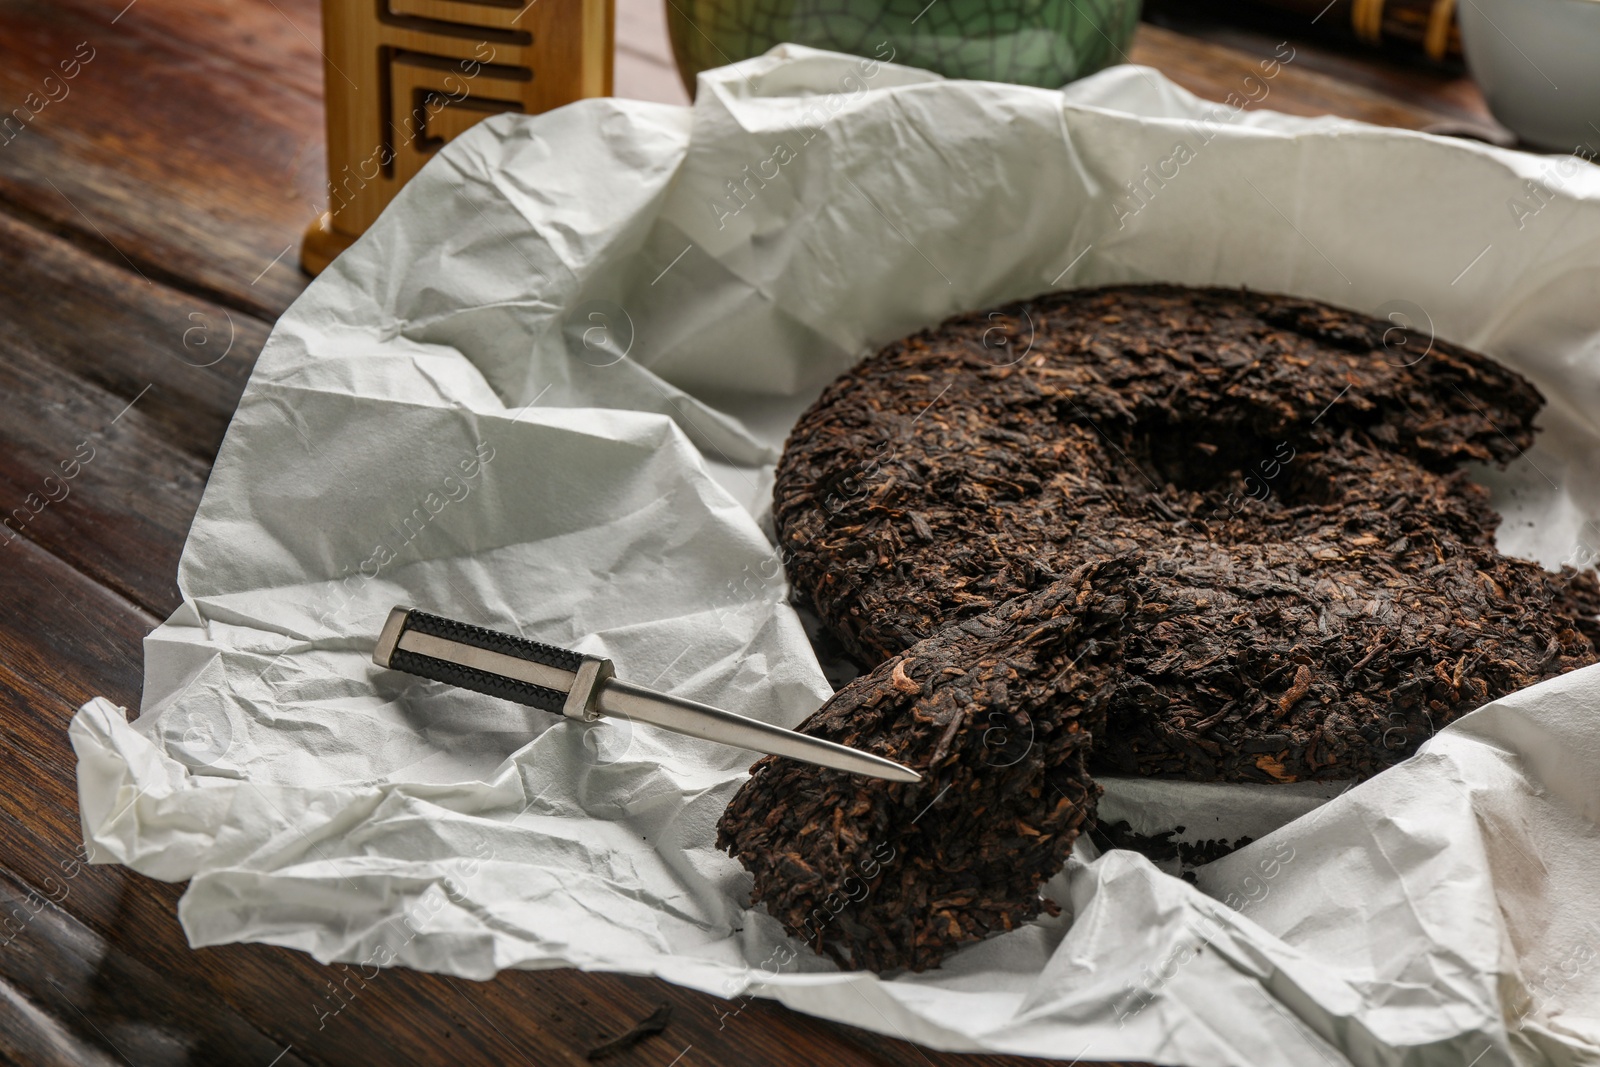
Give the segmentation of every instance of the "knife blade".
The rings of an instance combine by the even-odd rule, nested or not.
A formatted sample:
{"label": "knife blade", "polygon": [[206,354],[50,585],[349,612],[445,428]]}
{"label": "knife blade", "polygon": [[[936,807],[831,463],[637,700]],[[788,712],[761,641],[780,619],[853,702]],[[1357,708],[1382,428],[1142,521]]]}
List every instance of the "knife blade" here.
{"label": "knife blade", "polygon": [[371,658],[378,666],[432,679],[583,721],[604,717],[625,718],[690,736],[865,776],[906,783],[921,781],[920,773],[880,756],[617,679],[610,661],[399,606],[390,611]]}

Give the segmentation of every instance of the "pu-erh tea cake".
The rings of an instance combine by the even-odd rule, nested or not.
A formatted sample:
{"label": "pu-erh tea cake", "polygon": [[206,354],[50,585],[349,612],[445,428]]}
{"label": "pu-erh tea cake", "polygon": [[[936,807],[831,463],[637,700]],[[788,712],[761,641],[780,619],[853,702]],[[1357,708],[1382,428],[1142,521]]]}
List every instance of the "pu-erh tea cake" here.
{"label": "pu-erh tea cake", "polygon": [[800,729],[898,759],[925,774],[914,786],[862,778],[770,758],[759,763],[720,821],[718,841],[755,875],[754,896],[793,934],[848,968],[927,968],[952,950],[1052,909],[1038,892],[1094,817],[1093,771],[1206,780],[1265,782],[1362,779],[1406,758],[1437,729],[1484,702],[1595,660],[1600,596],[1592,571],[1552,573],[1496,550],[1497,516],[1464,465],[1509,463],[1531,444],[1542,399],[1531,383],[1480,355],[1373,318],[1307,300],[1236,290],[1132,286],[1059,293],[952,320],[888,346],[834,382],[795,426],[776,472],[774,521],[794,591],[866,674],[844,687]]}

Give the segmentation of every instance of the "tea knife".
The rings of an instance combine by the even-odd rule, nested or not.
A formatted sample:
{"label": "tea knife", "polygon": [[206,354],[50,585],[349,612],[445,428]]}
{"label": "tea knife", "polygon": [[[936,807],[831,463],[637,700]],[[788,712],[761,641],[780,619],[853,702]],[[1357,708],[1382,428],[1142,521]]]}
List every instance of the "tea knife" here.
{"label": "tea knife", "polygon": [[880,756],[619,680],[610,661],[415,610],[397,606],[391,611],[381,631],[372,657],[375,664],[587,722],[602,716],[629,719],[690,736],[865,776],[906,783],[921,781],[920,773]]}

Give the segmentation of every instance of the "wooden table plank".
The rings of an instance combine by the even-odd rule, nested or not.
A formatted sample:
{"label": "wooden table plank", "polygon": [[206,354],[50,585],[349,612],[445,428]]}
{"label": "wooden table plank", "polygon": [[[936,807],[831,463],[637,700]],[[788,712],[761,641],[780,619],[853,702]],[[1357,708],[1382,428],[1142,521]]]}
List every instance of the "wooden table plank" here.
{"label": "wooden table plank", "polygon": [[215,453],[268,329],[260,320],[144,279],[62,240],[0,214],[0,369],[0,512],[9,528],[0,532],[0,551],[17,535],[31,539],[159,618],[178,605],[175,577],[179,553]]}
{"label": "wooden table plank", "polygon": [[[188,32],[170,39],[123,25],[164,0],[142,0],[113,25],[116,4],[96,5],[94,13],[54,0],[6,0],[0,7],[0,102],[35,113],[19,133],[13,125],[0,148],[0,210],[67,236],[102,258],[235,309],[275,318],[307,284],[296,263],[300,234],[326,204],[319,66],[294,76],[303,87],[288,88],[281,78],[250,77],[233,55],[246,40],[212,41],[199,33],[208,23],[174,21]],[[263,0],[240,0],[236,12],[255,11],[278,18]],[[202,9],[217,10],[229,6],[209,0]]]}
{"label": "wooden table plank", "polygon": [[[152,883],[120,867],[84,865],[75,799],[74,758],[66,739],[66,724],[77,704],[98,690],[127,701],[136,695],[139,673],[137,642],[152,620],[30,542],[22,542],[0,576],[0,594],[14,610],[0,617],[0,694],[10,726],[0,738],[0,763],[9,787],[0,793],[0,852],[11,885],[0,885],[0,898],[32,893],[61,907],[0,910],[22,918],[21,929],[4,928],[11,941],[0,953],[0,975],[33,1012],[2,1013],[25,1019],[37,1014],[51,1017],[71,1039],[117,1055],[103,1032],[138,1014],[128,1011],[155,992],[172,1001],[165,1013],[187,1013],[185,1029],[192,1040],[214,1046],[220,1039],[214,1028],[220,1022],[231,1043],[262,1051],[271,1044],[207,994],[204,980],[176,984],[163,980],[116,946],[119,939],[165,939],[186,953],[170,911],[177,889]],[[133,985],[86,982],[85,971],[116,949],[113,967],[140,975]],[[160,908],[161,920],[134,924],[120,922],[129,893]],[[51,1029],[40,1024],[25,1028],[22,1037],[48,1038]],[[99,931],[73,917],[87,914],[103,918]],[[63,1043],[62,1059],[76,1063],[70,1051]],[[161,890],[151,895],[140,882]]]}
{"label": "wooden table plank", "polygon": [[[320,105],[323,95],[323,58],[320,1],[316,0],[141,0],[131,6],[128,0],[57,0],[56,5],[73,8],[92,20],[114,25],[118,31],[139,35],[156,44],[176,41],[205,43],[208,56],[220,60],[227,76],[251,82],[270,81],[303,94]],[[320,143],[322,132],[320,123],[308,132]]]}
{"label": "wooden table plank", "polygon": [[[32,1004],[38,1015],[65,1021],[79,1015],[103,1045],[98,1055],[86,1055],[88,1039],[73,1036],[61,1041],[62,1027],[32,1026],[18,1034],[18,1044],[34,1045],[28,1060],[51,1059],[65,1063],[112,1062],[113,1057],[145,1067],[199,1063],[275,1063],[280,1067],[303,1067],[305,1061],[271,1040],[223,1004],[173,988],[137,960],[114,947],[50,902],[53,894],[70,903],[71,882],[59,880],[79,862],[72,856],[47,887],[25,886],[0,875],[0,914],[23,917],[27,924],[0,951],[0,977],[11,997]],[[13,1017],[27,1018],[34,1013],[17,1012]]]}
{"label": "wooden table plank", "polygon": [[0,1060],[8,1064],[25,1064],[37,1067],[114,1067],[119,1062],[100,1050],[82,1041],[47,1011],[34,1004],[22,993],[0,979]]}
{"label": "wooden table plank", "polygon": [[0,322],[7,324],[0,336],[0,352],[37,360],[90,385],[125,405],[137,398],[140,417],[168,444],[210,465],[270,326],[261,320],[131,274],[126,268],[91,255],[73,244],[0,214]]}
{"label": "wooden table plank", "polygon": [[207,464],[167,443],[158,426],[121,398],[89,384],[25,350],[0,341],[0,485],[8,529],[0,533],[0,550],[13,554],[7,565],[16,565],[16,554],[29,542],[41,544],[78,569],[157,618],[169,613],[179,602],[174,578],[184,535],[205,483]]}
{"label": "wooden table plank", "polygon": [[1305,19],[1287,12],[1240,7],[1235,0],[1145,0],[1144,18],[1181,37],[1216,44],[1242,55],[1263,58],[1273,54],[1279,42],[1288,39],[1297,51],[1296,64],[1347,86],[1360,87],[1438,115],[1442,121],[1476,126],[1496,137],[1510,134],[1494,120],[1480,91],[1464,70],[1454,65],[1435,64],[1414,53],[1380,51],[1358,44],[1341,45],[1313,32]]}
{"label": "wooden table plank", "polygon": [[[1275,55],[1275,49],[1248,52],[1184,35],[1146,23],[1140,25],[1130,52],[1131,61],[1159,69],[1166,77],[1199,96],[1215,101],[1240,100],[1248,107],[1305,116],[1332,115],[1386,126],[1420,129],[1442,122],[1449,116],[1427,104],[1414,103],[1371,88],[1350,83],[1309,68],[1301,58],[1316,46],[1297,40],[1288,44],[1288,50]],[[1277,62],[1275,77],[1264,78],[1262,63],[1270,59]]]}

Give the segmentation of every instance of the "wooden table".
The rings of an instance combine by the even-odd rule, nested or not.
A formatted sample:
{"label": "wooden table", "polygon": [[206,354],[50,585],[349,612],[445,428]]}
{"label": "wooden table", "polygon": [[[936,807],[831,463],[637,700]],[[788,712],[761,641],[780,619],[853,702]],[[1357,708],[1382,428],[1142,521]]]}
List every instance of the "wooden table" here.
{"label": "wooden table", "polygon": [[[115,1064],[584,1063],[586,1051],[667,1004],[673,1011],[667,1029],[608,1061],[626,1064],[992,1065],[1038,1061],[944,1055],[758,1002],[734,1005],[653,980],[565,971],[511,973],[482,984],[402,970],[386,971],[335,1017],[324,1018],[331,987],[347,975],[296,952],[258,945],[190,950],[174,916],[180,889],[113,866],[82,865],[73,758],[65,728],[75,708],[97,693],[136,708],[141,688],[141,639],[180,602],[174,583],[180,548],[230,415],[271,324],[308,283],[296,267],[299,235],[325,205],[317,0],[0,0],[0,109],[37,110],[23,129],[0,133],[0,508],[12,517],[0,570],[0,694],[6,718],[0,842],[0,895],[13,918],[0,957],[0,1048],[10,1062]],[[1416,72],[1294,40],[1298,58],[1276,77],[1267,106],[1415,127],[1488,120],[1480,97],[1460,76]],[[1236,89],[1280,38],[1195,22],[1143,27],[1131,56],[1218,100]],[[659,0],[619,0],[618,94],[684,100],[667,53]]]}

